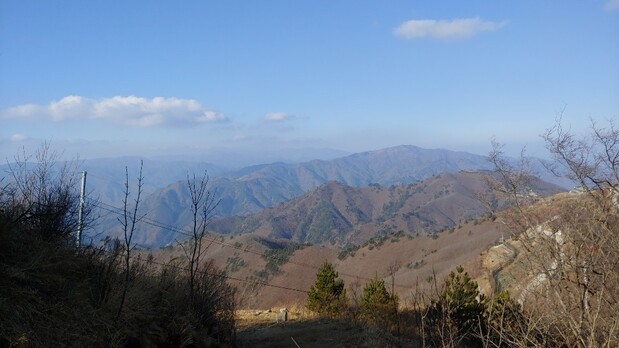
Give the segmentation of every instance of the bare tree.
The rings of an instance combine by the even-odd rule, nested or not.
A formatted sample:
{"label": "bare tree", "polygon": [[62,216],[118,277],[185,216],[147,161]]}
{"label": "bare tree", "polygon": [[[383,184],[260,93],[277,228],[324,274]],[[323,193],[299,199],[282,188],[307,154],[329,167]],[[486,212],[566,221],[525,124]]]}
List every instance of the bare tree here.
{"label": "bare tree", "polygon": [[[494,166],[495,176],[486,176],[485,180],[492,193],[486,196],[495,201],[499,198],[508,202],[508,205],[513,206],[518,215],[524,219],[520,221],[519,228],[525,228],[531,225],[530,216],[524,212],[529,205],[536,201],[537,196],[532,194],[531,187],[532,181],[534,174],[531,169],[531,164],[530,160],[526,155],[525,148],[521,152],[518,161],[514,162],[505,158],[503,150],[503,146],[494,140],[491,141],[492,149],[488,157],[489,162]],[[499,207],[496,203],[493,205],[487,203],[487,206]],[[493,215],[496,212],[492,211]]]}
{"label": "bare tree", "polygon": [[[62,240],[69,242],[72,238],[77,226],[76,212],[78,208],[77,199],[77,160],[66,161],[59,165],[60,154],[51,149],[51,144],[46,142],[32,155],[26,153],[25,149],[15,157],[13,162],[7,162],[9,180],[6,184],[3,195],[9,198],[13,207],[19,207],[19,209],[12,209],[16,214],[13,218],[14,222],[25,222],[41,226],[43,230],[56,235],[42,235],[43,238],[62,236]],[[86,206],[85,216],[89,216],[90,208]]]}
{"label": "bare tree", "polygon": [[[511,166],[503,157],[499,147],[495,146],[490,157],[502,179],[497,186],[498,191],[509,194],[516,208],[501,216],[502,221],[513,228],[524,250],[520,276],[525,282],[519,290],[518,303],[523,304],[528,323],[535,323],[537,335],[508,338],[524,347],[533,340],[538,345],[547,344],[552,341],[574,347],[609,347],[619,345],[619,296],[617,289],[619,281],[619,132],[611,121],[606,129],[592,122],[590,135],[581,138],[564,128],[559,118],[555,125],[544,133],[543,137],[553,158],[552,164],[548,166],[554,173],[566,176],[578,185],[579,189],[555,199],[552,203],[541,201],[537,203],[528,197],[526,183],[521,180],[526,169]],[[533,337],[545,337],[542,341]]]}
{"label": "bare tree", "polygon": [[[206,172],[199,180],[194,173],[191,177],[187,174],[187,185],[190,196],[190,208],[192,219],[192,234],[189,247],[188,249],[181,245],[189,261],[189,287],[192,300],[195,294],[197,273],[200,268],[200,264],[204,251],[202,245],[203,239],[207,232],[207,228],[214,211],[219,203],[208,189],[209,177]],[[205,248],[208,249],[213,241]]]}
{"label": "bare tree", "polygon": [[[74,234],[77,220],[78,192],[77,176],[73,172],[60,170],[50,158],[56,158],[46,149],[35,157],[21,156],[16,163],[10,162],[13,172],[0,173],[0,316],[0,346],[82,346],[86,347],[109,346],[234,346],[234,329],[235,289],[227,283],[227,276],[211,262],[203,262],[197,273],[194,300],[190,298],[185,264],[171,262],[165,265],[152,258],[143,260],[135,249],[134,233],[141,218],[139,212],[143,178],[141,169],[138,180],[137,197],[129,192],[129,175],[126,169],[124,212],[119,220],[126,234],[101,248],[91,245],[76,249]],[[44,161],[40,164],[30,158],[38,158]]]}
{"label": "bare tree", "polygon": [[135,245],[132,243],[135,230],[137,223],[146,215],[137,215],[143,188],[143,162],[141,160],[139,174],[137,180],[137,193],[133,203],[133,207],[130,207],[129,198],[130,197],[128,168],[125,166],[125,186],[123,200],[123,213],[122,217],[118,219],[121,224],[123,229],[124,255],[124,274],[123,289],[117,315],[117,319],[119,318],[124,306],[129,285],[131,272],[131,253]]}

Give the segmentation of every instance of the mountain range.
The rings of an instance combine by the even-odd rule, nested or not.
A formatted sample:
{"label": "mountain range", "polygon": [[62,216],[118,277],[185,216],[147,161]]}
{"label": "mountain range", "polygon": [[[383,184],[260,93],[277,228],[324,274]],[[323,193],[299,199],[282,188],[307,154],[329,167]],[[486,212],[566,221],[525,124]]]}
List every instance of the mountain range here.
{"label": "mountain range", "polygon": [[[477,218],[489,211],[479,198],[492,195],[496,211],[506,207],[505,201],[497,197],[488,189],[486,182],[494,175],[490,172],[461,171],[456,173],[442,173],[412,184],[393,185],[388,187],[375,184],[359,188],[348,186],[336,181],[331,181],[299,197],[244,217],[228,217],[215,220],[209,225],[212,231],[223,234],[237,234],[252,233],[259,236],[292,241],[298,243],[329,244],[341,247],[348,244],[359,244],[372,238],[386,236],[397,232],[424,236],[452,228],[465,221]],[[540,196],[546,196],[562,191],[560,187],[538,180],[532,180],[531,191]]]}
{"label": "mountain range", "polygon": [[[466,170],[482,170],[491,168],[485,157],[468,153],[445,150],[430,150],[412,146],[400,146],[391,148],[355,154],[327,161],[319,160],[293,164],[277,163],[254,166],[210,177],[209,188],[218,202],[214,217],[243,216],[252,214],[307,193],[330,181],[353,187],[364,187],[374,183],[383,186],[414,183],[440,173],[451,173]],[[189,198],[186,179],[181,177],[175,182],[147,194],[141,202],[142,210],[148,217],[165,225],[186,228],[190,221],[188,212]],[[166,228],[148,225],[140,227],[136,234],[136,241],[143,246],[157,246],[166,245],[178,238]],[[120,227],[110,223],[107,229],[109,235],[118,235]],[[147,173],[144,181],[148,181]],[[143,166],[148,167],[148,161]]]}
{"label": "mountain range", "polygon": [[[443,276],[456,264],[465,262],[495,243],[504,233],[500,223],[494,221],[479,196],[492,195],[487,189],[486,180],[497,179],[485,157],[462,152],[423,149],[412,145],[361,153],[330,160],[315,160],[299,163],[276,163],[253,166],[231,171],[213,164],[176,160],[158,160],[127,157],[83,161],[81,169],[89,171],[87,188],[97,221],[87,233],[96,241],[107,236],[119,237],[122,233],[118,220],[119,207],[122,203],[126,167],[129,177],[130,205],[134,201],[140,161],[144,162],[144,184],[139,211],[144,218],[138,225],[133,241],[138,246],[152,248],[156,258],[164,263],[170,258],[184,257],[179,244],[186,240],[191,221],[187,175],[210,174],[208,188],[219,203],[210,224],[206,254],[220,267],[239,280],[240,297],[257,305],[271,306],[282,300],[300,300],[297,293],[259,285],[265,283],[286,287],[290,284],[299,289],[309,288],[307,272],[313,272],[324,259],[334,262],[343,276],[352,284],[365,280],[366,274],[375,274],[386,280],[389,275],[398,279],[397,293],[402,296],[416,288],[419,279]],[[529,193],[544,196],[563,191],[563,187],[534,178]],[[497,211],[507,206],[499,197],[491,197]]]}
{"label": "mountain range", "polygon": [[[252,228],[261,229],[261,233],[303,242],[347,243],[368,237],[377,231],[401,230],[427,233],[451,226],[464,215],[475,215],[479,212],[475,203],[457,189],[462,183],[426,184],[451,188],[433,188],[429,197],[412,191],[419,189],[410,185],[442,173],[456,173],[464,171],[482,171],[492,169],[486,157],[469,153],[438,149],[423,149],[409,144],[375,151],[362,152],[330,160],[315,160],[298,163],[274,163],[251,166],[231,171],[210,163],[178,160],[163,160],[128,157],[88,160],[80,163],[80,169],[88,171],[87,188],[88,195],[94,203],[107,209],[96,211],[98,238],[120,236],[121,230],[117,220],[118,210],[108,208],[122,206],[126,167],[129,180],[130,203],[135,199],[137,179],[141,160],[143,164],[143,191],[140,203],[140,211],[152,223],[139,225],[134,240],[143,247],[158,247],[186,237],[170,230],[186,229],[190,221],[187,175],[210,175],[208,188],[218,204],[213,217],[215,221],[212,226],[224,233],[245,233]],[[448,201],[473,208],[444,213],[443,203]],[[266,209],[300,197],[304,200],[296,200],[277,208],[280,212]],[[432,195],[444,195],[443,199],[432,199],[426,202]],[[326,229],[321,236],[315,231]],[[249,222],[260,219],[260,225]],[[283,214],[281,209],[293,209]],[[347,235],[353,230],[356,237]],[[392,210],[395,215],[384,214]],[[317,205],[308,204],[313,199]]]}

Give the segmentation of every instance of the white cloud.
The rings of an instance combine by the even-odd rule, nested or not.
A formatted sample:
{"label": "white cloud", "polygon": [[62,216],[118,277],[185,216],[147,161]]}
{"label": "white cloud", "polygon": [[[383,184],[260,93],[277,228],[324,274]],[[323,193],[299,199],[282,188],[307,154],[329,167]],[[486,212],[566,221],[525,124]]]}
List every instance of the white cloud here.
{"label": "white cloud", "polygon": [[2,115],[10,116],[10,118],[32,118],[36,115],[45,112],[44,107],[34,104],[25,104],[14,107],[8,109],[3,112]]}
{"label": "white cloud", "polygon": [[468,18],[449,20],[436,20],[432,19],[412,20],[404,22],[394,29],[393,33],[396,37],[400,37],[406,39],[412,39],[431,38],[444,40],[461,39],[465,39],[470,38],[484,31],[494,31],[499,29],[504,26],[507,22],[496,22],[484,21],[478,18]]}
{"label": "white cloud", "polygon": [[12,135],[11,134],[10,140],[13,142],[22,142],[28,139],[29,138],[25,135],[21,133],[16,133]]}
{"label": "white cloud", "polygon": [[52,120],[57,121],[73,118],[77,118],[88,113],[93,101],[79,96],[70,95],[65,97],[58,101],[51,102],[47,108],[48,113]]}
{"label": "white cloud", "polygon": [[61,121],[73,119],[98,119],[138,127],[148,127],[162,125],[185,125],[225,121],[226,119],[222,114],[206,108],[194,99],[185,99],[157,97],[150,99],[133,96],[115,96],[110,98],[92,99],[79,96],[70,95],[46,105],[27,104],[21,105],[4,110],[1,114],[4,119],[47,119],[55,121]]}
{"label": "white cloud", "polygon": [[605,10],[607,11],[611,11],[618,10],[619,8],[619,0],[608,0],[605,4]]}
{"label": "white cloud", "polygon": [[283,112],[270,112],[272,113],[267,113],[264,117],[265,122],[266,121],[273,122],[281,122],[293,119],[294,117],[293,115]]}

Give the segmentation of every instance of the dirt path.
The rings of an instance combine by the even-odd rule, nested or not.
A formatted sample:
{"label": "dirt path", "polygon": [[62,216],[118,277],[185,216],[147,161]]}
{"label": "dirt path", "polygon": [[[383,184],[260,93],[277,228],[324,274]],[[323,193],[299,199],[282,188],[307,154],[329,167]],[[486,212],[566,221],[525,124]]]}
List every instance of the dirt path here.
{"label": "dirt path", "polygon": [[507,241],[503,242],[503,243],[490,248],[486,252],[482,260],[483,274],[482,276],[476,279],[484,294],[489,295],[493,293],[497,290],[499,282],[499,274],[502,270],[513,262],[518,254],[517,249]]}

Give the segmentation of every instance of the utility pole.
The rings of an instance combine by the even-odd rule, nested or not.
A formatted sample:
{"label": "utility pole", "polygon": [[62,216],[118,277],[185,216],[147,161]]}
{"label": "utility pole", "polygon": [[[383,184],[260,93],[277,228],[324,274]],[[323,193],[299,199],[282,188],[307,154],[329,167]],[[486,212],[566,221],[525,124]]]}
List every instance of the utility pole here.
{"label": "utility pole", "polygon": [[78,215],[77,239],[77,247],[80,248],[81,246],[81,239],[83,227],[83,211],[85,200],[85,193],[86,177],[87,173],[85,170],[82,174],[80,197]]}

